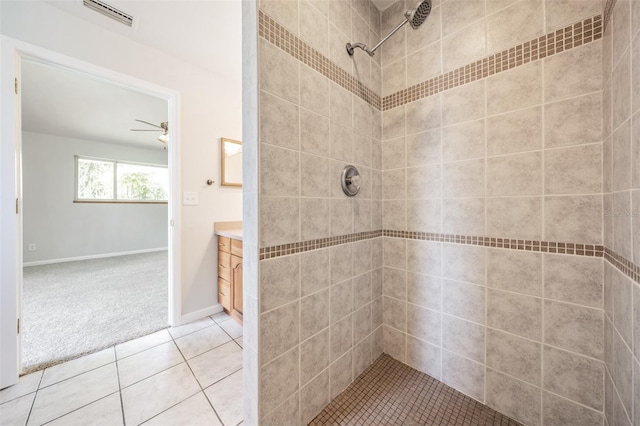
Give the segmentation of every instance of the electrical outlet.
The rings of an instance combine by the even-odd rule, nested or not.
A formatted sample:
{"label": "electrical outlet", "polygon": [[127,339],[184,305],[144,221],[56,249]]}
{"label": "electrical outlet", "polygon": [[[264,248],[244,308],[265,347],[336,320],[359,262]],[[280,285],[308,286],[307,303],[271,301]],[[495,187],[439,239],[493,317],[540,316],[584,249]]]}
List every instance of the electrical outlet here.
{"label": "electrical outlet", "polygon": [[28,245],[28,251],[36,251],[37,249],[37,245],[35,243],[31,243],[29,244]]}
{"label": "electrical outlet", "polygon": [[198,193],[196,192],[183,192],[183,205],[197,205],[199,204],[198,197]]}

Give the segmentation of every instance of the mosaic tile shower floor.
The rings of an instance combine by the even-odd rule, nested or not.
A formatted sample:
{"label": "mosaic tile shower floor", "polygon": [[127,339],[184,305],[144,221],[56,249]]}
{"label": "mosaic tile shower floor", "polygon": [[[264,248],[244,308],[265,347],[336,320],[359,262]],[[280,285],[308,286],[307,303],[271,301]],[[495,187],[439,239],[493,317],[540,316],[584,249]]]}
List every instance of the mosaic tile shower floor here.
{"label": "mosaic tile shower floor", "polygon": [[339,394],[309,425],[471,425],[475,426],[490,425],[522,425],[516,421],[505,416],[439,381],[400,362],[387,355],[383,354],[344,391]]}

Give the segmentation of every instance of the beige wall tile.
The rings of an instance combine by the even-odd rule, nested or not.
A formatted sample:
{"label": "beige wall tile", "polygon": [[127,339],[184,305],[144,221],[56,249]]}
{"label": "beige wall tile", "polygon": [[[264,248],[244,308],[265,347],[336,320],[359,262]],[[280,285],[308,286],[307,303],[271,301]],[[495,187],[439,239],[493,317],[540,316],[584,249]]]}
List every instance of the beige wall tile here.
{"label": "beige wall tile", "polygon": [[[631,55],[632,61],[631,76],[637,76],[640,72],[640,38],[635,37],[633,41]],[[640,106],[640,81],[636,78],[632,78],[632,91],[631,95],[632,105],[632,111],[637,111]],[[633,4],[634,10],[640,11],[640,9],[634,1]]]}
{"label": "beige wall tile", "polygon": [[333,285],[351,278],[353,275],[353,263],[352,244],[341,244],[330,248],[331,272],[331,281]]}
{"label": "beige wall tile", "polygon": [[485,159],[477,159],[459,162],[443,164],[442,169],[442,193],[444,197],[481,197],[485,195],[485,187],[484,183],[485,173]]}
{"label": "beige wall tile", "polygon": [[301,341],[317,333],[323,329],[329,326],[330,315],[329,306],[329,290],[327,289],[322,291],[301,299],[300,304],[302,314],[300,318],[300,333]]}
{"label": "beige wall tile", "polygon": [[623,256],[627,259],[633,258],[632,251],[632,240],[633,236],[632,231],[632,219],[633,213],[631,203],[631,193],[627,191],[613,194],[613,249],[619,254]]}
{"label": "beige wall tile", "polygon": [[602,197],[597,195],[590,196],[563,196],[545,197],[545,226],[544,239],[550,241],[581,242],[591,244],[599,244],[602,239]]}
{"label": "beige wall tile", "polygon": [[407,300],[411,303],[434,310],[441,310],[442,284],[440,278],[427,275],[410,272],[407,275]]}
{"label": "beige wall tile", "polygon": [[[636,114],[633,118],[632,123],[632,159],[632,188],[640,189],[640,114]],[[640,53],[638,56],[640,57]]]}
{"label": "beige wall tile", "polygon": [[406,137],[407,163],[408,167],[437,163],[441,161],[441,134],[440,129],[436,129],[430,131]]}
{"label": "beige wall tile", "polygon": [[330,127],[331,159],[347,162],[352,162],[353,152],[353,128],[345,126],[331,120]]}
{"label": "beige wall tile", "polygon": [[299,152],[266,144],[261,144],[260,167],[261,173],[260,186],[262,195],[281,196],[300,196],[299,178],[300,158]]}
{"label": "beige wall tile", "polygon": [[442,214],[441,209],[441,201],[438,199],[428,199],[424,200],[407,200],[407,230],[419,230],[425,232],[441,232],[441,218]]}
{"label": "beige wall tile", "polygon": [[372,273],[368,272],[353,278],[354,296],[354,310],[358,309],[368,303],[372,301],[371,292],[371,274]]}
{"label": "beige wall tile", "polygon": [[303,386],[322,371],[329,366],[329,330],[328,328],[300,344],[300,381]]}
{"label": "beige wall tile", "polygon": [[407,252],[407,263],[406,270],[410,271],[428,274],[437,276],[441,275],[441,266],[442,250],[441,243],[417,240],[409,240],[406,242]]}
{"label": "beige wall tile", "polygon": [[334,285],[330,289],[330,313],[331,323],[334,323],[343,318],[347,315],[353,312],[353,287],[351,279]]}
{"label": "beige wall tile", "polygon": [[296,391],[292,396],[274,410],[262,418],[260,423],[269,426],[277,426],[287,422],[295,421],[296,423],[300,417],[300,407],[299,392]]}
{"label": "beige wall tile", "polygon": [[613,380],[617,391],[624,408],[628,412],[632,412],[633,396],[633,382],[632,378],[633,370],[633,355],[620,338],[618,334],[614,332],[613,342],[614,366],[612,374]]}
{"label": "beige wall tile", "polygon": [[383,299],[383,320],[384,324],[401,331],[406,331],[407,313],[407,304],[403,301],[384,296]]}
{"label": "beige wall tile", "polygon": [[405,136],[405,106],[401,106],[393,109],[384,111],[382,115],[383,141]]}
{"label": "beige wall tile", "polygon": [[543,400],[543,424],[560,424],[564,425],[573,424],[577,425],[598,424],[602,424],[603,420],[603,414],[599,412],[592,410],[571,401],[548,392],[544,391],[542,396]]}
{"label": "beige wall tile", "polygon": [[544,275],[545,297],[558,300],[599,308],[603,307],[603,265],[601,259],[576,256],[565,256],[549,254],[544,254]]}
{"label": "beige wall tile", "polygon": [[597,144],[586,145],[545,151],[545,194],[577,194],[602,193],[602,144]]}
{"label": "beige wall tile", "polygon": [[302,106],[328,118],[330,114],[329,91],[329,80],[316,71],[305,65],[300,65],[300,102]]}
{"label": "beige wall tile", "polygon": [[402,332],[392,328],[385,325],[382,327],[383,335],[384,352],[388,354],[394,358],[404,363],[406,359],[406,334]]}
{"label": "beige wall tile", "polygon": [[260,38],[260,56],[261,60],[259,62],[260,88],[287,100],[295,103],[299,102],[300,85],[299,80],[299,62],[293,57],[274,45]]}
{"label": "beige wall tile", "polygon": [[632,291],[633,283],[617,269],[613,269],[613,318],[613,323],[618,332],[629,346],[632,344],[633,334],[633,318]]}
{"label": "beige wall tile", "polygon": [[369,137],[371,132],[370,111],[370,105],[365,101],[356,95],[352,95],[353,109],[353,125],[357,135],[358,132],[362,133],[363,138]]}
{"label": "beige wall tile", "polygon": [[354,312],[353,316],[353,320],[354,342],[359,343],[371,333],[371,304],[367,304],[362,308]]}
{"label": "beige wall tile", "polygon": [[528,296],[515,294],[492,289],[488,289],[487,296],[487,326],[491,327],[531,339],[540,341],[542,337],[542,303],[541,299]]}
{"label": "beige wall tile", "polygon": [[261,208],[260,207],[262,225],[260,229],[260,246],[263,247],[299,241],[299,198],[271,197],[262,196],[260,200]]}
{"label": "beige wall tile", "polygon": [[442,4],[442,32],[444,37],[451,34],[476,21],[484,18],[485,14],[485,0],[451,0]]}
{"label": "beige wall tile", "polygon": [[346,35],[350,37],[351,35],[351,14],[352,10],[350,6],[350,2],[344,0],[329,1],[329,18],[332,23],[341,31]]}
{"label": "beige wall tile", "polygon": [[621,0],[619,4],[616,4],[613,10],[612,21],[612,59],[614,65],[619,61],[630,42],[631,24],[631,2],[627,0]]}
{"label": "beige wall tile", "polygon": [[558,29],[581,20],[587,17],[602,13],[603,7],[602,1],[598,0],[545,0],[544,8],[545,10],[546,32]]}
{"label": "beige wall tile", "polygon": [[505,237],[532,240],[540,240],[542,237],[542,197],[510,197],[506,198],[491,198],[487,199],[487,235],[497,235]]}
{"label": "beige wall tile", "polygon": [[462,198],[458,199],[442,199],[442,233],[465,235],[483,235],[485,232],[485,198]]}
{"label": "beige wall tile", "polygon": [[[440,40],[441,36],[441,12],[442,8],[435,2],[432,2],[432,10],[426,22],[416,30],[407,30],[406,35],[406,46],[408,54],[412,53],[430,43]],[[409,4],[407,7],[414,8],[416,4]]]}
{"label": "beige wall tile", "polygon": [[431,165],[429,166],[415,167],[407,168],[407,193],[406,195],[408,199],[423,199],[440,198],[441,194],[441,169],[440,165]]}
{"label": "beige wall tile", "polygon": [[302,423],[305,424],[309,423],[318,414],[319,414],[330,401],[330,393],[329,370],[325,370],[325,371],[305,386],[300,389],[300,402]]}
{"label": "beige wall tile", "polygon": [[301,39],[327,57],[329,53],[328,42],[328,20],[327,16],[317,9],[309,2],[305,0],[299,0],[300,7],[299,11],[300,29],[299,34]]}
{"label": "beige wall tile", "polygon": [[462,160],[485,157],[485,120],[478,120],[443,128],[442,135],[445,142],[443,145],[443,161],[451,161]]}
{"label": "beige wall tile", "polygon": [[437,346],[422,341],[411,336],[407,336],[407,364],[418,370],[423,372],[439,380],[441,379],[441,349]]}
{"label": "beige wall tile", "polygon": [[557,394],[563,396],[597,410],[603,410],[603,388],[602,384],[603,370],[602,362],[587,358],[547,346],[543,349],[544,365],[543,377],[545,389]]}
{"label": "beige wall tile", "polygon": [[382,224],[384,229],[406,230],[406,202],[403,200],[385,200],[382,205],[383,209]]}
{"label": "beige wall tile", "polygon": [[485,320],[485,309],[486,303],[484,287],[468,283],[443,279],[442,292],[442,298],[443,302],[442,311],[445,313],[478,323],[484,324]]}
{"label": "beige wall tile", "polygon": [[342,199],[331,199],[331,235],[334,236],[349,234],[353,232],[353,205],[352,200]]}
{"label": "beige wall tile", "polygon": [[384,67],[382,75],[383,87],[383,96],[387,96],[407,88],[407,82],[406,78],[407,70],[407,66],[405,58],[403,58]]}
{"label": "beige wall tile", "polygon": [[602,86],[602,78],[601,43],[593,42],[549,57],[544,59],[545,102],[552,101],[594,92],[600,90]]}
{"label": "beige wall tile", "polygon": [[382,141],[382,166],[383,170],[395,169],[404,167],[406,163],[406,146],[405,137],[395,139]]}
{"label": "beige wall tile", "polygon": [[[330,84],[330,119],[345,126],[350,127],[353,125],[352,120],[352,113],[353,109],[352,104],[352,97],[351,93],[342,87],[332,81]],[[339,0],[344,1],[346,0]]]}
{"label": "beige wall tile", "polygon": [[353,374],[354,380],[373,362],[372,355],[372,337],[370,334],[369,336],[356,345],[354,347],[352,352],[353,364]]}
{"label": "beige wall tile", "polygon": [[483,57],[487,54],[486,43],[485,25],[484,21],[479,21],[443,38],[443,52],[446,52],[443,58],[443,71],[447,72],[469,63],[476,59]]}
{"label": "beige wall tile", "polygon": [[544,333],[546,343],[578,353],[599,359],[603,359],[603,315],[600,309],[589,308],[547,300],[544,305],[545,315]]}
{"label": "beige wall tile", "polygon": [[[301,184],[301,195],[312,197],[329,197],[331,194],[330,180],[326,178],[329,176],[331,163],[329,159],[322,157],[315,156],[302,153],[300,156],[300,167],[304,172],[304,176],[300,178]],[[291,170],[291,166],[283,165],[284,168]]]}
{"label": "beige wall tile", "polygon": [[633,260],[636,265],[640,264],[640,190],[634,190],[632,193],[632,227],[633,249],[634,258]]}
{"label": "beige wall tile", "polygon": [[305,152],[325,157],[329,157],[331,153],[330,124],[330,119],[302,108],[300,110],[300,149]]}
{"label": "beige wall tile", "polygon": [[407,333],[411,336],[436,345],[441,345],[442,323],[442,313],[420,307],[411,303],[407,304]]}
{"label": "beige wall tile", "polygon": [[285,256],[260,262],[261,281],[260,284],[260,298],[261,312],[267,311],[297,299],[300,295],[300,255],[294,255],[292,256]]}
{"label": "beige wall tile", "polygon": [[330,344],[331,362],[335,361],[352,348],[352,334],[353,332],[352,317],[348,316],[337,322],[330,327]]}
{"label": "beige wall tile", "polygon": [[541,195],[542,180],[542,152],[532,152],[528,153],[497,157],[492,157],[487,159],[487,191],[488,195]]}
{"label": "beige wall tile", "polygon": [[301,272],[301,295],[305,296],[326,288],[330,285],[329,249],[322,249],[305,252],[300,254]]}
{"label": "beige wall tile", "polygon": [[602,141],[602,93],[592,94],[545,105],[544,109],[545,127],[545,148],[558,147],[597,142]]}
{"label": "beige wall tile", "polygon": [[406,134],[410,135],[423,132],[440,127],[441,123],[441,103],[440,96],[437,95],[424,98],[407,104],[405,108],[406,114]]}
{"label": "beige wall tile", "polygon": [[487,328],[486,355],[486,362],[487,366],[505,373],[536,386],[541,386],[542,352],[541,344],[509,334]]}
{"label": "beige wall tile", "polygon": [[618,191],[630,189],[631,185],[632,166],[631,161],[631,129],[630,122],[628,121],[613,132],[612,143],[612,171],[611,182],[613,191]]}
{"label": "beige wall tile", "polygon": [[517,44],[527,41],[544,34],[544,14],[541,0],[523,0],[495,14],[486,18],[487,34],[487,49],[488,53],[498,52],[509,48]]}
{"label": "beige wall tile", "polygon": [[406,265],[406,253],[405,240],[399,238],[383,237],[383,246],[384,266],[389,266],[401,269],[405,269]]}
{"label": "beige wall tile", "polygon": [[299,351],[296,346],[294,349],[286,353],[272,362],[261,367],[260,374],[260,408],[262,413],[269,413],[290,396],[298,390],[300,373],[299,368]]}
{"label": "beige wall tile", "polygon": [[[459,87],[443,92],[442,97],[443,125],[449,125],[482,118],[485,116],[485,81],[481,80],[473,83],[463,85]],[[445,138],[443,145],[447,143]]]}
{"label": "beige wall tile", "polygon": [[[441,42],[437,41],[425,47],[425,44],[418,46],[420,49],[409,55],[406,60],[407,88],[427,80],[440,74],[442,69],[441,58]],[[433,24],[430,14],[429,20],[424,25],[429,26]]]}
{"label": "beige wall tile", "polygon": [[478,362],[484,363],[485,359],[485,327],[481,325],[463,320],[452,316],[442,314],[442,348],[471,359]]}
{"label": "beige wall tile", "polygon": [[261,362],[264,364],[274,359],[295,346],[299,343],[299,322],[300,306],[299,302],[295,302],[260,315],[260,348]]}
{"label": "beige wall tile", "polygon": [[285,101],[262,91],[260,94],[260,141],[288,148],[295,149],[299,149],[299,108],[294,104]]}
{"label": "beige wall tile", "polygon": [[513,250],[492,248],[487,250],[487,286],[491,287],[536,296],[542,296],[542,254]]}
{"label": "beige wall tile", "polygon": [[486,249],[482,247],[458,244],[447,244],[443,244],[442,254],[443,262],[442,260],[443,276],[452,279],[481,285],[485,285],[486,253]]}
{"label": "beige wall tile", "polygon": [[540,61],[536,61],[496,75],[487,79],[487,113],[491,115],[503,113],[523,108],[540,104],[542,100],[542,67]]}
{"label": "beige wall tile", "polygon": [[402,199],[406,198],[406,169],[396,169],[394,170],[384,171],[382,175],[383,179],[383,200],[392,199]]}
{"label": "beige wall tile", "polygon": [[487,118],[487,156],[495,155],[516,153],[526,151],[539,150],[542,146],[542,108],[538,106],[497,116]]}
{"label": "beige wall tile", "polygon": [[485,366],[467,359],[445,350],[442,350],[442,381],[447,384],[479,401],[484,402]]}
{"label": "beige wall tile", "polygon": [[352,244],[353,256],[353,275],[359,275],[370,271],[372,267],[371,265],[372,247],[371,240],[363,240]]}
{"label": "beige wall tile", "polygon": [[486,380],[486,404],[505,414],[525,424],[535,425],[539,425],[542,407],[540,390],[537,388],[490,369],[488,369]]}
{"label": "beige wall tile", "polygon": [[352,372],[353,372],[352,365],[352,352],[348,351],[347,353],[331,365],[330,369],[331,391],[331,399],[333,399],[349,385],[353,379]]}

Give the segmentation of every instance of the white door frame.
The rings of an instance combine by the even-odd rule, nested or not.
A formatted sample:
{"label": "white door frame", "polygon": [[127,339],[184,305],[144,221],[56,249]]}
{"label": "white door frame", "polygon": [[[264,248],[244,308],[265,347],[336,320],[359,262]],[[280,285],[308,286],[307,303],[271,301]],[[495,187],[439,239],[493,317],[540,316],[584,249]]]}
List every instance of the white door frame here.
{"label": "white door frame", "polygon": [[[169,135],[168,158],[170,185],[168,208],[168,242],[169,264],[168,319],[170,325],[179,325],[181,320],[180,225],[180,161],[179,154],[180,138],[180,95],[178,91],[163,87],[111,70],[8,37],[0,35],[0,271],[0,389],[15,384],[21,371],[20,346],[21,337],[17,332],[17,322],[20,317],[23,261],[22,220],[21,120],[20,89],[22,60],[27,59],[57,66],[99,80],[118,85],[167,100],[169,107]],[[18,96],[14,92],[14,78],[18,78]],[[16,215],[16,201],[20,209]]]}

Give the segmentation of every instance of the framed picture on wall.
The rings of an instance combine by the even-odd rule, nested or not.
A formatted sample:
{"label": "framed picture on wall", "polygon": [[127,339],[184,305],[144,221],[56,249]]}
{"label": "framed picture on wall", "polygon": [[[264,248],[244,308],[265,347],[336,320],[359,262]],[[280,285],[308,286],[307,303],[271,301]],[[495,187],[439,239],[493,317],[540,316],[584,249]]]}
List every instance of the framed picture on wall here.
{"label": "framed picture on wall", "polygon": [[225,138],[221,138],[221,186],[227,186],[242,187],[242,143],[241,141]]}

